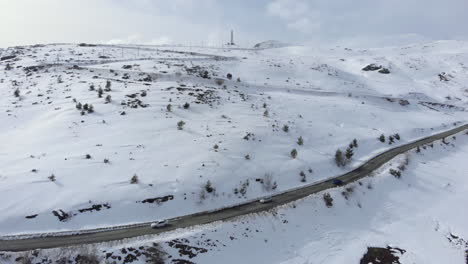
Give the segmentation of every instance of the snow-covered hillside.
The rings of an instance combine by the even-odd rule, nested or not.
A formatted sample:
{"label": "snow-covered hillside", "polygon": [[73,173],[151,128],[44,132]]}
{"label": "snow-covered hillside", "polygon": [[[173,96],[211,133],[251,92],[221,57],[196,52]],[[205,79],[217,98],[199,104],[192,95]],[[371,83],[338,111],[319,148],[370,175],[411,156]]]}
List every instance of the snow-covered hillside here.
{"label": "snow-covered hillside", "polygon": [[[15,254],[5,253],[2,259],[8,264],[19,258],[45,261],[65,259],[69,260],[88,259],[110,263],[199,263],[252,263],[275,263],[292,264],[315,263],[398,263],[406,264],[417,263],[465,263],[468,244],[467,216],[465,211],[466,195],[468,188],[466,158],[468,154],[468,135],[464,132],[444,141],[438,141],[397,157],[372,175],[354,184],[320,193],[271,211],[239,218],[232,221],[172,232],[158,236],[149,236],[125,241],[66,249],[57,249]],[[399,179],[390,174],[391,169],[400,169],[405,166]],[[331,205],[327,207],[323,197],[327,192],[332,199]]]}
{"label": "snow-covered hillside", "polygon": [[[271,50],[243,50],[134,46],[56,45],[20,47],[1,50],[0,105],[0,190],[2,201],[0,205],[0,235],[85,229],[149,221],[217,208],[307,184],[342,173],[358,165],[371,156],[399,144],[466,122],[468,101],[468,45],[464,42],[449,41],[403,47],[362,50],[355,50],[339,47],[326,50],[307,47],[288,47]],[[358,146],[353,148],[354,155],[345,168],[337,168],[333,158],[338,148],[344,151],[355,138]],[[370,63],[378,66],[376,71],[362,71]],[[385,142],[378,139],[383,133]]]}

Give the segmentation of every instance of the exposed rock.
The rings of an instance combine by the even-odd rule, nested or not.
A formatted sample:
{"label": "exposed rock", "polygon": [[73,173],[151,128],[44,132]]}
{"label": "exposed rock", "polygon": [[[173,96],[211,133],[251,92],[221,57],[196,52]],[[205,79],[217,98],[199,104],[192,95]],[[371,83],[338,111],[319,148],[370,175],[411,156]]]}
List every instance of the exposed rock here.
{"label": "exposed rock", "polygon": [[375,64],[370,64],[368,65],[361,70],[366,71],[376,71],[382,69],[382,66],[379,66]]}

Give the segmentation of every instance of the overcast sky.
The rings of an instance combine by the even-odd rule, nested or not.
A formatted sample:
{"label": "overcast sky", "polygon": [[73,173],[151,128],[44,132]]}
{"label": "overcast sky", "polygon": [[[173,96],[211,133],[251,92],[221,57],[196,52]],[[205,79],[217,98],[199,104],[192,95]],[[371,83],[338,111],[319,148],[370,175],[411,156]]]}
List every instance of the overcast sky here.
{"label": "overcast sky", "polygon": [[288,0],[0,0],[0,47],[41,43],[74,42],[165,44],[168,43],[218,45],[229,40],[229,29],[235,29],[237,42],[242,45],[252,45],[262,40],[274,39],[292,43],[305,43],[310,42],[333,43],[341,42],[350,43],[371,39],[390,43],[398,39],[417,40],[468,39],[468,0]]}

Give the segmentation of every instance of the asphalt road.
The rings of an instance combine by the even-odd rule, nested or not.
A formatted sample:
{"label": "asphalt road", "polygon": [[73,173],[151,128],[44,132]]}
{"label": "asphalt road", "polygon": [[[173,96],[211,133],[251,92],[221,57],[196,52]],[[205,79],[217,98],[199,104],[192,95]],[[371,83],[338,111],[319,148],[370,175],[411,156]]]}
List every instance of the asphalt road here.
{"label": "asphalt road", "polygon": [[252,201],[231,207],[221,209],[208,212],[203,212],[171,219],[170,220],[170,225],[164,228],[156,229],[151,229],[149,223],[105,229],[88,230],[84,233],[75,235],[59,233],[55,234],[46,234],[40,237],[36,235],[32,238],[28,238],[12,240],[2,240],[0,236],[0,251],[13,251],[13,252],[80,245],[119,240],[153,234],[157,234],[181,228],[185,228],[220,221],[231,219],[240,216],[265,211],[297,200],[328,189],[337,187],[332,183],[334,179],[341,179],[345,185],[363,178],[389,161],[398,155],[415,148],[452,135],[468,129],[468,124],[406,144],[389,150],[372,158],[361,166],[350,172],[324,181],[284,192],[273,197],[273,202],[266,204],[262,204],[257,201]]}

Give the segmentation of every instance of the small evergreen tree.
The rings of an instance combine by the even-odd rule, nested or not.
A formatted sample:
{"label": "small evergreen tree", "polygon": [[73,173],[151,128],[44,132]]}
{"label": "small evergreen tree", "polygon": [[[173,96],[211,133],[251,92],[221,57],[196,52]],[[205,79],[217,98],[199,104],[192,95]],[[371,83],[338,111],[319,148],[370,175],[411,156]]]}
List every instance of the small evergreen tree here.
{"label": "small evergreen tree", "polygon": [[335,154],[335,162],[338,167],[340,167],[344,166],[344,159],[342,151],[339,149],[338,149]]}
{"label": "small evergreen tree", "polygon": [[305,175],[304,171],[302,171],[300,172],[301,182],[306,182],[306,173]]}
{"label": "small evergreen tree", "polygon": [[187,101],[183,106],[184,109],[189,109],[190,107],[190,105]]}
{"label": "small evergreen tree", "polygon": [[186,123],[184,121],[180,121],[177,123],[178,129],[179,130],[183,130],[183,128]]}
{"label": "small evergreen tree", "polygon": [[297,141],[297,144],[301,146],[305,143],[304,142],[302,136],[300,136]]}
{"label": "small evergreen tree", "polygon": [[20,98],[20,91],[17,87],[17,89],[15,89],[14,94],[14,96],[18,98],[19,96]]}
{"label": "small evergreen tree", "polygon": [[56,180],[56,178],[54,174],[51,174],[48,178],[50,181],[55,182]]}
{"label": "small evergreen tree", "polygon": [[358,145],[357,139],[353,139],[352,143],[354,147],[356,147],[357,149]]}
{"label": "small evergreen tree", "polygon": [[139,180],[137,174],[134,174],[131,179],[130,182],[132,184],[137,184]]}
{"label": "small evergreen tree", "polygon": [[167,112],[171,112],[172,110],[172,105],[170,104],[169,103],[166,107]]}
{"label": "small evergreen tree", "polygon": [[296,159],[298,154],[297,150],[295,149],[293,149],[290,154],[293,159]]}
{"label": "small evergreen tree", "polygon": [[380,135],[379,139],[383,144],[385,141],[385,137],[382,133],[381,136]]}
{"label": "small evergreen tree", "polygon": [[205,191],[209,193],[211,193],[215,191],[215,189],[212,185],[211,181],[209,180],[208,180],[204,187]]}
{"label": "small evergreen tree", "polygon": [[111,88],[112,84],[110,80],[107,80],[106,82],[105,91],[109,92],[110,90],[111,92]]}
{"label": "small evergreen tree", "polygon": [[102,98],[103,92],[104,92],[102,88],[100,87],[99,86],[98,93],[98,97],[101,98]]}
{"label": "small evergreen tree", "polygon": [[82,105],[79,101],[76,105],[76,108],[79,110],[81,110],[83,106]]}
{"label": "small evergreen tree", "polygon": [[347,148],[346,151],[345,156],[348,160],[351,159],[354,154],[352,148]]}
{"label": "small evergreen tree", "polygon": [[106,103],[111,103],[112,99],[111,100],[111,95],[107,95],[105,99]]}
{"label": "small evergreen tree", "polygon": [[284,125],[282,129],[284,132],[288,133],[289,131],[289,126],[288,125]]}

